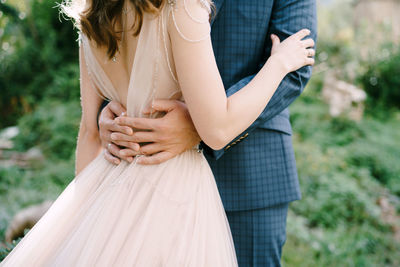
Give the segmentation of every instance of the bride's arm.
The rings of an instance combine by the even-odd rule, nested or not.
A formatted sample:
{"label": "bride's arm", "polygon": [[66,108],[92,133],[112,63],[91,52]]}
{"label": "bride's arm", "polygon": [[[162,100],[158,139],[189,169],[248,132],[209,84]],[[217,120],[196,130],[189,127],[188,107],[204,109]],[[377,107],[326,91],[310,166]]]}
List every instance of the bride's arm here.
{"label": "bride's arm", "polygon": [[90,81],[84,57],[83,44],[81,44],[79,50],[80,74],[80,84],[81,100],[82,114],[80,126],[77,143],[76,154],[75,175],[79,174],[98,154],[101,148],[101,142],[99,137],[99,133],[97,125],[97,113],[103,100],[98,94]]}
{"label": "bride's arm", "polygon": [[[307,57],[306,47],[312,46],[312,40],[302,41],[303,38],[309,34],[309,30],[303,30],[280,43],[276,36],[273,40],[274,45],[271,56],[260,71],[246,87],[227,98],[222,80],[216,64],[209,32],[209,24],[196,22],[193,18],[205,21],[209,14],[199,5],[197,0],[186,0],[186,10],[181,0],[168,23],[168,29],[171,40],[174,60],[180,86],[196,129],[204,142],[213,149],[217,150],[222,148],[254,122],[264,109],[271,97],[286,74],[308,64],[313,64],[313,60]],[[194,42],[188,40],[201,40]]]}

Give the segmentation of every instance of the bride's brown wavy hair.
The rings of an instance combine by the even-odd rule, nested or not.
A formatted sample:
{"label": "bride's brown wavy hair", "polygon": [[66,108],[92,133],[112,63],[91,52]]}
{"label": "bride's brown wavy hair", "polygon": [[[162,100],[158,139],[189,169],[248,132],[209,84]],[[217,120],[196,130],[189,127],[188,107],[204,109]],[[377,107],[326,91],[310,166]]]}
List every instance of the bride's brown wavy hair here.
{"label": "bride's brown wavy hair", "polygon": [[[63,2],[60,6],[60,12],[68,17],[72,18],[75,22],[75,26],[99,46],[103,46],[107,48],[107,54],[110,59],[115,55],[118,50],[118,42],[121,38],[121,31],[115,31],[115,25],[119,18],[120,19],[122,12],[124,1],[130,1],[135,11],[135,19],[132,27],[134,36],[136,36],[140,33],[143,23],[143,17],[145,12],[156,14],[157,15],[167,0],[63,0]],[[205,0],[210,3],[211,9],[210,20],[215,10],[215,7],[211,0]]]}
{"label": "bride's brown wavy hair", "polygon": [[[115,25],[122,13],[123,4],[125,0],[86,0],[91,3],[83,8],[85,0],[66,0],[61,5],[61,13],[75,20],[75,24],[89,39],[94,40],[98,46],[105,46],[107,49],[107,54],[110,59],[115,55],[118,50],[118,42],[121,39],[120,34],[122,33],[115,30]],[[134,36],[137,36],[141,30],[143,22],[143,17],[145,12],[157,14],[164,4],[166,0],[129,0],[132,5],[135,12],[135,19],[132,27]]]}

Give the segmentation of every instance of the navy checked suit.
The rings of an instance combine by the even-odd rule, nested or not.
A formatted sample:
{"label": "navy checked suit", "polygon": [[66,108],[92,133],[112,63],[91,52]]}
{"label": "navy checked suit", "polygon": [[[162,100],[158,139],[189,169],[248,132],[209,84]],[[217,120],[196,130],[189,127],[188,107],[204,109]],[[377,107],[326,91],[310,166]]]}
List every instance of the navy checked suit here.
{"label": "navy checked suit", "polygon": [[[311,74],[311,67],[305,67],[286,76],[263,112],[251,126],[223,149],[215,151],[202,144],[207,159],[214,173],[218,187],[229,221],[240,266],[280,266],[281,251],[286,238],[286,222],[288,203],[301,198],[291,137],[292,132],[287,108],[302,92]],[[216,8],[216,15],[212,23],[211,35],[216,59],[228,96],[233,94],[245,86],[261,68],[270,55],[271,46],[270,33],[280,36],[281,41],[304,27],[312,31],[311,37],[316,41],[316,0],[214,0]]]}

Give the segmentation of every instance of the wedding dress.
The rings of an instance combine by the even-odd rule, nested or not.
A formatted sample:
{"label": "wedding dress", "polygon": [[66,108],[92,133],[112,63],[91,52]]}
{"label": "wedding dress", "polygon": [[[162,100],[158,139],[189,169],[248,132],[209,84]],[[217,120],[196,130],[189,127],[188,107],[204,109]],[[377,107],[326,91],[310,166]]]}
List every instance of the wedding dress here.
{"label": "wedding dress", "polygon": [[[212,172],[202,152],[193,148],[161,164],[148,166],[124,162],[115,167],[105,160],[102,152],[83,170],[76,176],[57,199],[47,212],[19,243],[0,265],[9,267],[64,266],[127,266],[150,267],[157,266],[223,267],[237,266],[235,251],[230,229]],[[113,83],[111,73],[118,70],[118,53],[115,62],[104,63],[100,58],[100,53],[85,35],[81,34],[81,44],[90,79],[103,97],[116,100],[126,104],[128,116],[143,116],[142,111],[154,98],[180,98],[181,94],[177,81],[166,23],[173,21],[178,28],[173,12],[184,12],[193,19],[185,4],[185,0],[169,1],[162,9],[160,15],[145,14],[141,31],[137,39],[137,46],[129,79],[127,92],[117,90]],[[204,1],[198,0],[194,0],[204,7]],[[187,35],[182,37],[194,42]]]}

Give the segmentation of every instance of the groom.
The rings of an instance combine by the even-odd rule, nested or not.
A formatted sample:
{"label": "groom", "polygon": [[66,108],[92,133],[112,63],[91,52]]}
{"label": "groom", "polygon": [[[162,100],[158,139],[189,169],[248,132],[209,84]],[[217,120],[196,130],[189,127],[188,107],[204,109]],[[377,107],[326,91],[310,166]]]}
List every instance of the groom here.
{"label": "groom", "polygon": [[[297,71],[289,74],[283,81],[259,118],[244,132],[223,149],[215,152],[202,143],[204,153],[213,171],[230,225],[240,266],[280,266],[281,252],[286,239],[286,221],[289,203],[301,198],[292,146],[288,107],[302,92],[311,74],[311,67],[305,67]],[[270,55],[271,46],[270,33],[277,34],[281,40],[303,28],[311,29],[311,38],[316,39],[316,0],[214,0],[217,14],[212,22],[211,36],[217,62],[228,96],[243,88],[257,73]],[[100,133],[103,144],[107,144],[106,159],[117,165],[121,159],[132,161],[134,156],[139,153],[146,153],[143,164],[155,164],[163,162],[192,147],[200,141],[192,122],[185,104],[177,101],[157,101],[157,109],[167,113],[162,119],[146,119],[126,118],[124,125],[117,125],[113,119],[125,111],[119,103],[111,102],[103,110],[99,118]],[[144,130],[131,135],[125,134],[130,130],[127,126]],[[140,142],[150,143],[141,147],[139,152],[135,150]]]}

